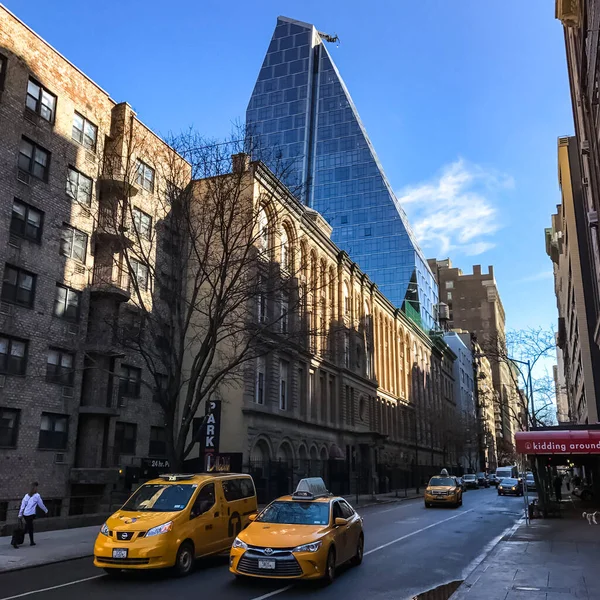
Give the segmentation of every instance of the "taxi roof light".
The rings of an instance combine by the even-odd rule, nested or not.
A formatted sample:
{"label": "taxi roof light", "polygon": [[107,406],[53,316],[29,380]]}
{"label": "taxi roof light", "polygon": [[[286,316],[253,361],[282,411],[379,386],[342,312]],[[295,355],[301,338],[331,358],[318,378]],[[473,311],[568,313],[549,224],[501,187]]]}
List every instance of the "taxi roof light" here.
{"label": "taxi roof light", "polygon": [[321,497],[326,497],[331,495],[327,489],[323,479],[319,477],[314,477],[312,478],[307,478],[300,480],[297,487],[292,496],[294,499],[315,499]]}
{"label": "taxi roof light", "polygon": [[158,478],[168,481],[184,481],[189,480],[194,478],[196,476],[193,474],[161,474]]}

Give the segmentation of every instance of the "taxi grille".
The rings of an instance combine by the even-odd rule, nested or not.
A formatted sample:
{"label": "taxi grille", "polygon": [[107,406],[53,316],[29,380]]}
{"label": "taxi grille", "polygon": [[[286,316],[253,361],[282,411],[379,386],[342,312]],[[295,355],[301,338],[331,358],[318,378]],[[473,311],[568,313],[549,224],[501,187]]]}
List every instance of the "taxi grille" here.
{"label": "taxi grille", "polygon": [[[263,575],[285,577],[297,577],[303,574],[302,569],[293,555],[282,557],[274,557],[270,560],[275,560],[275,569],[260,569],[258,565],[259,557],[251,556],[247,553],[243,555],[238,564],[238,569],[241,573],[253,575]],[[261,557],[262,561],[266,557]]]}
{"label": "taxi grille", "polygon": [[96,560],[101,563],[109,564],[114,565],[142,565],[149,564],[150,559],[146,558],[131,558],[119,559],[106,557],[96,556]]}

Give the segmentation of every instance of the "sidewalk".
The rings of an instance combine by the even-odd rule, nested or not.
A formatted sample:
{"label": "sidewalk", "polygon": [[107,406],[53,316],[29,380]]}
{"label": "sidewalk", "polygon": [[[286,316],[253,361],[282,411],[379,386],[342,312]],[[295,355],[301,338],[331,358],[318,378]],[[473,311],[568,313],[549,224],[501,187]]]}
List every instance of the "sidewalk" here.
{"label": "sidewalk", "polygon": [[[0,537],[0,573],[89,556],[93,555],[93,545],[99,530],[99,526],[84,527],[35,533],[36,547],[30,547],[28,540],[16,550],[10,545],[11,537],[7,536]],[[407,490],[407,497],[404,497],[405,490],[398,491],[398,498],[395,492],[373,496],[369,495],[359,495],[359,505],[356,505],[356,496],[346,496],[347,500],[356,508],[395,502],[419,497],[423,494],[416,495],[415,489]]]}
{"label": "sidewalk", "polygon": [[0,573],[25,568],[89,556],[93,555],[93,545],[99,530],[99,526],[85,527],[35,533],[36,546],[30,547],[28,539],[16,550],[10,545],[11,537],[7,536],[0,537]]}
{"label": "sidewalk", "polygon": [[458,590],[451,596],[451,600],[543,600],[600,599],[600,525],[591,525],[581,516],[585,508],[566,500],[564,517],[560,519],[536,519],[528,526],[523,522],[509,535],[502,539],[487,557],[467,578]]}

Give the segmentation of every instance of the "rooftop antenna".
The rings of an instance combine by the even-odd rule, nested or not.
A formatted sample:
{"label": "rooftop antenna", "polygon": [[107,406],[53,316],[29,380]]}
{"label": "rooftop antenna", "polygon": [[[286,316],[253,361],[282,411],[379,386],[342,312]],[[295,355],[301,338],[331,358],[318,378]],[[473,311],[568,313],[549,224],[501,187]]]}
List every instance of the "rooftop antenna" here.
{"label": "rooftop antenna", "polygon": [[338,47],[339,49],[340,41],[339,37],[336,33],[332,36],[328,34],[323,32],[319,32],[319,36],[325,41],[331,43],[336,43],[336,47]]}

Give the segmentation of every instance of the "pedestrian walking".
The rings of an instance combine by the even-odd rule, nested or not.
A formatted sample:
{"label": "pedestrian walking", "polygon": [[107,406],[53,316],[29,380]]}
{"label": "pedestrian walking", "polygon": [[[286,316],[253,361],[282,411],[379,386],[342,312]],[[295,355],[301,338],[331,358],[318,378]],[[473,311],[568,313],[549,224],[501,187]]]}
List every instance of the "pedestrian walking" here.
{"label": "pedestrian walking", "polygon": [[567,491],[570,492],[570,489],[571,477],[568,471],[565,475],[564,480]]}
{"label": "pedestrian walking", "polygon": [[[19,519],[25,520],[25,534],[29,534],[30,544],[31,546],[35,546],[34,537],[34,524],[33,524],[38,506],[47,514],[48,510],[44,504],[42,499],[38,491],[38,483],[34,481],[31,485],[30,491],[23,497],[19,513]],[[17,544],[13,542],[13,548],[18,548]]]}
{"label": "pedestrian walking", "polygon": [[562,482],[563,484],[562,478],[558,473],[553,480],[555,494],[557,502],[561,502],[562,498]]}

